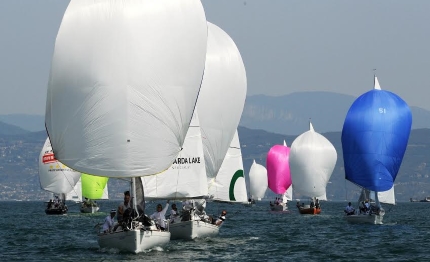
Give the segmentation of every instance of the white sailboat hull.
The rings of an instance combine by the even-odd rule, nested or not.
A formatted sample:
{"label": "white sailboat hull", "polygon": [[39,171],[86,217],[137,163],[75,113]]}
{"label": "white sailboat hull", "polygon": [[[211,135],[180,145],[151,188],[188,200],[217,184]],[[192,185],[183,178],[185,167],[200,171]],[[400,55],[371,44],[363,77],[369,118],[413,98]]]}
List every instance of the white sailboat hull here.
{"label": "white sailboat hull", "polygon": [[171,240],[178,239],[184,239],[191,240],[197,238],[211,237],[212,236],[218,235],[219,231],[219,227],[213,224],[208,223],[201,221],[182,221],[178,223],[169,224],[169,228],[171,235]]}
{"label": "white sailboat hull", "polygon": [[347,222],[355,224],[384,224],[382,223],[383,217],[383,215],[369,214],[357,214],[355,215],[348,215],[350,216],[345,215],[345,217],[344,217]]}
{"label": "white sailboat hull", "polygon": [[101,248],[113,248],[118,249],[121,251],[125,251],[135,253],[139,253],[152,248],[156,247],[160,247],[166,245],[170,240],[171,232],[161,231],[156,231],[135,229],[128,231],[123,231],[98,235],[98,243]]}
{"label": "white sailboat hull", "polygon": [[93,206],[89,207],[80,207],[80,212],[83,213],[94,213],[99,211],[99,207],[97,206]]}

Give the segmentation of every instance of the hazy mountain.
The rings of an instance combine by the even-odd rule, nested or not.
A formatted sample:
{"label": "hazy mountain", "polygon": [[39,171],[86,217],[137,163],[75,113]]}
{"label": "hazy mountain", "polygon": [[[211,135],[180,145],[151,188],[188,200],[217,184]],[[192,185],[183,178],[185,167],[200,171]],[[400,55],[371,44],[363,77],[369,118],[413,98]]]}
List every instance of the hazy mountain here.
{"label": "hazy mountain", "polygon": [[[0,200],[20,199],[25,200],[45,200],[49,198],[49,194],[40,188],[38,173],[38,164],[40,151],[47,136],[45,131],[11,135],[0,134]],[[405,156],[397,178],[395,186],[396,196],[399,201],[406,201],[411,197],[421,199],[430,195],[430,129],[412,130]],[[276,134],[262,130],[255,130],[243,127],[238,128],[247,183],[249,182],[248,175],[253,160],[265,166],[267,153],[274,144],[281,144],[285,140],[287,144],[291,145],[296,136]],[[327,195],[330,200],[350,199],[355,200],[358,196],[359,191],[357,187],[348,182],[344,179],[342,149],[340,141],[340,132],[322,133],[336,147],[338,158],[334,171],[327,188]],[[109,189],[111,198],[117,199],[121,198],[123,190],[127,187],[120,179],[109,179]],[[298,192],[294,192],[294,198],[304,198]],[[266,190],[266,196],[272,197],[270,190]]]}
{"label": "hazy mountain", "polygon": [[17,114],[9,114],[7,115],[0,115],[0,121],[11,125],[17,126],[23,129],[33,132],[42,131],[40,130],[45,130],[45,117],[42,115]]}
{"label": "hazy mountain", "polygon": [[0,135],[16,135],[30,133],[30,132],[21,128],[17,126],[5,123],[0,121]]}
{"label": "hazy mountain", "polygon": [[[248,96],[246,100],[245,105],[240,124],[242,126],[254,129],[261,129],[272,132],[282,134],[297,135],[308,129],[309,118],[311,118],[316,132],[322,132],[341,131],[346,114],[356,97],[342,94],[327,92],[299,92],[283,96],[276,97],[261,95]],[[413,124],[412,129],[425,128],[430,128],[430,111],[416,107],[411,107],[413,118]]]}
{"label": "hazy mountain", "polygon": [[[327,92],[300,92],[287,95],[275,97],[271,96],[261,95],[248,96],[246,100],[244,110],[239,125],[253,129],[260,129],[280,134],[297,135],[308,129],[309,118],[311,118],[316,132],[324,132],[341,131],[346,114],[356,97],[342,94]],[[10,114],[12,115],[0,115],[0,121],[9,124],[17,126],[29,131],[38,131],[45,130],[44,121],[44,116],[40,115]],[[430,128],[430,111],[416,107],[411,107],[413,118],[413,129],[424,128]]]}

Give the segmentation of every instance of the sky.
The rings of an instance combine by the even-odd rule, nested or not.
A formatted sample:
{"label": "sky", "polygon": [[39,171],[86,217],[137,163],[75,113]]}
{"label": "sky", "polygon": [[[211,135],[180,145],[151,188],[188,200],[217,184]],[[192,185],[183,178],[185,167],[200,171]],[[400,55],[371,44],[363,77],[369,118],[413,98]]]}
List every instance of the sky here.
{"label": "sky", "polygon": [[[201,0],[206,12],[207,20],[219,26],[231,36],[240,50],[247,71],[248,87],[248,95],[262,94],[276,96],[305,91],[327,91],[357,96],[373,88],[373,74],[375,69],[382,88],[398,94],[411,106],[416,106],[429,110],[430,84],[430,15],[430,0],[405,1],[401,0],[369,0],[355,1],[333,0]],[[45,110],[47,84],[56,35],[69,0],[0,0],[0,114],[44,114]]]}

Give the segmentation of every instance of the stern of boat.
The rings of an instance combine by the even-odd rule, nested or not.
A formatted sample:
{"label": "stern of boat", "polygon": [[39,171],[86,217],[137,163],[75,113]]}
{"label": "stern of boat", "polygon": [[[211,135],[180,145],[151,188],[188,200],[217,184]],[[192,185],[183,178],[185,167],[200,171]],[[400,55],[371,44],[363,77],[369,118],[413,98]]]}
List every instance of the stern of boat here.
{"label": "stern of boat", "polygon": [[378,215],[374,214],[356,214],[354,215],[345,215],[344,218],[347,222],[354,224],[374,224],[379,225],[383,224],[383,214]]}
{"label": "stern of boat", "polygon": [[117,249],[121,251],[125,251],[135,253],[139,253],[151,249],[155,247],[161,247],[167,244],[170,240],[170,232],[166,231],[160,231],[146,230],[135,229],[127,231],[122,231],[110,233],[103,233],[98,235],[98,243],[101,248],[113,248]]}
{"label": "stern of boat", "polygon": [[213,224],[202,221],[180,221],[182,222],[170,224],[169,227],[171,234],[171,240],[178,239],[184,239],[191,240],[197,238],[201,238],[214,236],[219,233],[219,227]]}

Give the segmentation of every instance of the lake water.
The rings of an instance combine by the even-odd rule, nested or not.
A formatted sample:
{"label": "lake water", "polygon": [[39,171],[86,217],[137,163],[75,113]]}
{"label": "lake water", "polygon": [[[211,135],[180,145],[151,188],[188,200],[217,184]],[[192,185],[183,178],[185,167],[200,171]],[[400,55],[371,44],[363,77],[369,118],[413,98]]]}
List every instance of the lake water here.
{"label": "lake water", "polygon": [[[94,214],[80,214],[78,204],[69,203],[69,214],[60,216],[49,216],[44,213],[45,204],[41,202],[0,202],[0,207],[3,212],[0,235],[0,261],[168,261],[313,261],[430,261],[430,224],[428,218],[430,203],[399,203],[391,209],[387,206],[383,225],[352,225],[343,220],[343,212],[346,202],[322,202],[322,214],[314,216],[298,214],[293,201],[289,203],[290,211],[286,213],[273,213],[269,211],[268,202],[259,202],[255,207],[214,203],[209,203],[207,210],[210,214],[218,214],[223,208],[228,211],[227,219],[217,237],[192,241],[171,241],[167,246],[136,255],[119,252],[115,250],[104,250],[99,248],[94,227],[97,223],[102,222],[111,208],[116,208],[120,201],[101,202],[101,212]],[[155,204],[147,204],[147,210],[151,213],[155,208]]]}

